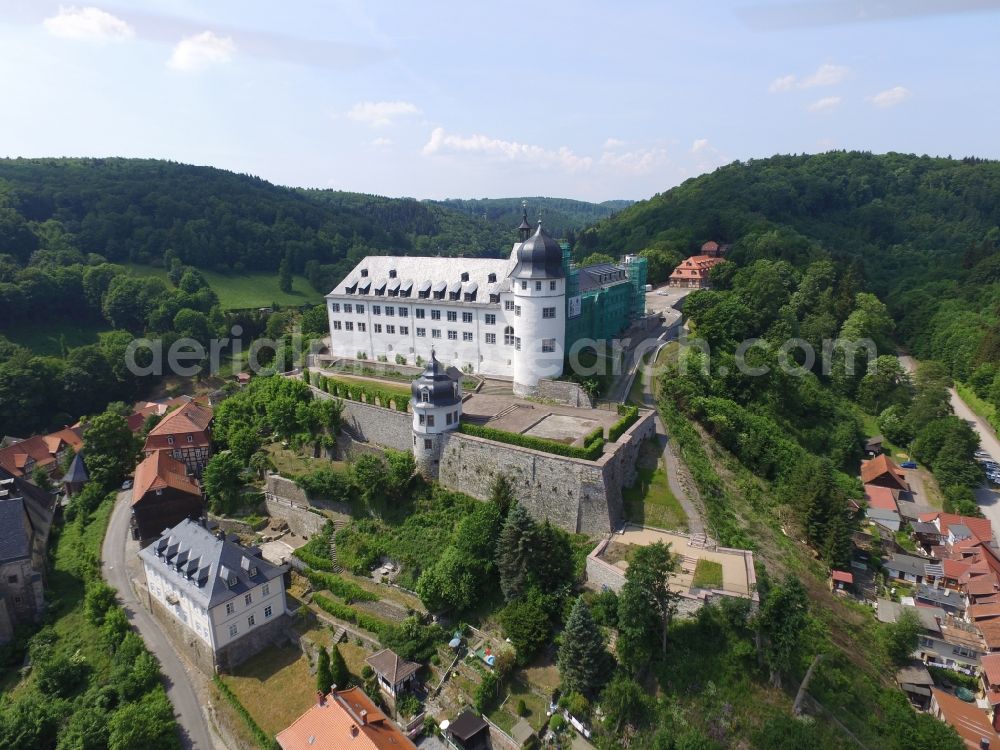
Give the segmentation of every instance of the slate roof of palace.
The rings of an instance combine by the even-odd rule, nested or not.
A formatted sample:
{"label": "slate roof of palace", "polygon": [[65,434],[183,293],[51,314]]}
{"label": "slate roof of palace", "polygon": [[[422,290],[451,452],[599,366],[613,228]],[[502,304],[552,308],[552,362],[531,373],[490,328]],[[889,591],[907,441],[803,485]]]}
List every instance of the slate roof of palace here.
{"label": "slate roof of palace", "polygon": [[[328,295],[347,295],[348,287],[358,284],[357,293],[348,295],[372,301],[385,300],[387,304],[400,299],[415,302],[461,303],[464,299],[464,294],[475,286],[477,292],[476,303],[489,303],[489,294],[496,294],[509,289],[508,277],[515,264],[514,253],[510,257],[500,259],[456,257],[377,256],[366,256],[334,288]],[[422,286],[449,289],[457,283],[461,285],[462,294],[459,300],[449,300],[419,299],[417,292]],[[390,281],[400,281],[400,289],[410,285],[410,296],[402,298],[375,294],[375,290],[382,285],[388,286]],[[360,292],[364,281],[370,282],[365,293]],[[468,273],[468,281],[461,282],[462,273]],[[496,282],[489,282],[490,273],[495,274]],[[390,271],[396,271],[396,279],[390,279]],[[367,270],[367,277],[362,277],[361,270]]]}
{"label": "slate roof of palace", "polygon": [[[159,539],[143,549],[139,553],[145,562],[184,587],[195,601],[207,609],[236,597],[265,582],[278,578],[286,571],[287,567],[273,565],[259,556],[259,551],[243,547],[231,541],[221,539],[197,522],[186,519],[173,528],[166,530]],[[231,588],[228,584],[229,575],[235,576],[236,582]],[[251,567],[256,567],[256,575],[250,576]]]}
{"label": "slate roof of palace", "polygon": [[0,469],[0,563],[25,558],[31,555],[32,533],[47,538],[54,514],[54,499],[49,493],[1,468]]}

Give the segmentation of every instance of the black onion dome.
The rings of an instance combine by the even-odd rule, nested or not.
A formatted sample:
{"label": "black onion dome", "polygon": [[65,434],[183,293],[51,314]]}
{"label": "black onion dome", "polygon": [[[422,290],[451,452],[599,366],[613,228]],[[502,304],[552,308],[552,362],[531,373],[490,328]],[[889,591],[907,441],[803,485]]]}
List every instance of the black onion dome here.
{"label": "black onion dome", "polygon": [[430,359],[423,373],[411,383],[411,389],[413,403],[421,403],[421,394],[425,388],[429,394],[429,403],[434,406],[450,406],[460,403],[461,400],[457,383],[447,372],[445,367],[437,360],[435,355],[432,351]]}
{"label": "black onion dome", "polygon": [[564,274],[562,263],[562,249],[558,242],[546,233],[539,222],[536,232],[521,244],[516,253],[517,263],[511,275],[515,278],[522,279],[555,278],[562,278]]}

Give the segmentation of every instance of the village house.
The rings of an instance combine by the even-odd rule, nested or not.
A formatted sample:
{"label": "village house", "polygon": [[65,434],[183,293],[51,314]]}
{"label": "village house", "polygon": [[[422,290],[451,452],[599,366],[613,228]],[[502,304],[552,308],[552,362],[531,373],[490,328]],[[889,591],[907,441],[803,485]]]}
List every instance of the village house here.
{"label": "village house", "polygon": [[907,582],[922,583],[927,575],[926,565],[934,562],[927,559],[903,554],[895,554],[881,564],[891,578]]}
{"label": "village house", "polygon": [[467,709],[452,721],[443,729],[456,746],[464,750],[480,750],[490,747],[490,736],[489,727],[479,715]]}
{"label": "village house", "polygon": [[274,565],[261,558],[260,549],[238,545],[234,537],[226,538],[222,532],[214,533],[200,523],[186,519],[164,533],[160,538],[140,551],[152,611],[175,641],[182,642],[197,665],[208,672],[232,668],[273,642],[283,629],[286,610],[284,575],[288,567]]}
{"label": "village house", "polygon": [[415,745],[373,702],[359,686],[333,692],[328,695],[318,692],[316,702],[288,727],[277,734],[276,739],[281,750],[316,750],[350,748],[354,750],[415,750]]}
{"label": "village house", "polygon": [[711,269],[725,261],[721,257],[706,255],[696,255],[688,258],[681,262],[673,271],[668,280],[669,287],[704,289],[710,288],[710,275]]}
{"label": "village house", "polygon": [[985,713],[974,704],[967,703],[952,695],[937,688],[932,688],[930,711],[933,716],[952,725],[970,750],[996,750],[1000,745],[1000,737],[990,724]]}
{"label": "village house", "polygon": [[11,640],[16,625],[35,622],[45,611],[44,589],[48,539],[55,511],[54,496],[6,470],[0,468],[0,644]]}
{"label": "village house", "polygon": [[417,663],[403,659],[390,649],[383,649],[366,658],[366,662],[372,669],[383,692],[394,698],[412,687],[416,680],[416,675],[421,665]]}
{"label": "village house", "polygon": [[880,435],[876,435],[865,439],[862,444],[863,451],[870,457],[877,456],[883,452],[884,437]]}
{"label": "village house", "polygon": [[188,475],[187,466],[164,451],[156,451],[149,455],[136,467],[132,489],[132,533],[143,545],[156,538],[166,529],[176,525],[186,518],[197,519],[203,514],[204,506],[201,488],[197,480]]}
{"label": "village house", "polygon": [[854,576],[849,572],[836,570],[832,570],[830,579],[831,589],[834,593],[849,594],[853,593]]}
{"label": "village house", "polygon": [[991,653],[983,656],[981,660],[981,670],[980,679],[981,683],[980,698],[984,700],[989,707],[989,713],[992,726],[996,730],[1000,730],[1000,712],[998,708],[1000,704],[1000,653]]}
{"label": "village house", "polygon": [[919,662],[914,662],[897,671],[895,678],[900,688],[907,696],[913,706],[920,710],[927,710],[930,704],[931,694],[930,690],[934,684],[934,680],[925,666]]}
{"label": "village house", "polygon": [[861,461],[861,480],[864,485],[875,485],[889,488],[904,492],[909,492],[910,488],[902,469],[886,455],[882,454],[872,459]]}
{"label": "village house", "polygon": [[0,448],[0,467],[16,477],[30,477],[37,468],[42,468],[51,476],[59,476],[61,463],[64,459],[68,450],[78,451],[83,447],[82,428],[73,426],[45,435],[37,435],[24,439],[6,437],[7,446]]}
{"label": "village house", "polygon": [[211,455],[211,432],[210,427],[213,415],[212,408],[192,401],[167,414],[148,434],[143,450],[147,457],[157,451],[166,451],[174,458],[184,462],[191,474],[199,478]]}

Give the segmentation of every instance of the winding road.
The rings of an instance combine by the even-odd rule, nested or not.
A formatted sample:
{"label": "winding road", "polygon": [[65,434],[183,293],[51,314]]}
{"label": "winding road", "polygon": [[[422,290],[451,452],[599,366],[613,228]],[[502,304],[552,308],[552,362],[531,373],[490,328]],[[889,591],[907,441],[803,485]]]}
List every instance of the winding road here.
{"label": "winding road", "polygon": [[214,750],[216,746],[202,710],[202,703],[193,684],[193,679],[199,679],[190,673],[152,616],[139,602],[129,582],[129,567],[127,563],[131,491],[119,492],[102,547],[101,559],[102,573],[108,584],[115,588],[130,622],[142,637],[147,647],[160,662],[167,694],[176,714],[182,747],[192,750]]}
{"label": "winding road", "polygon": [[[1000,462],[1000,440],[990,424],[979,416],[964,402],[954,387],[949,388],[951,406],[956,416],[967,421],[979,437],[982,450],[986,451],[994,460]],[[975,490],[975,499],[985,517],[991,521],[995,538],[1000,530],[1000,491],[985,484]],[[913,358],[907,355],[901,355],[899,359],[904,368],[911,374],[915,372],[917,363]]]}

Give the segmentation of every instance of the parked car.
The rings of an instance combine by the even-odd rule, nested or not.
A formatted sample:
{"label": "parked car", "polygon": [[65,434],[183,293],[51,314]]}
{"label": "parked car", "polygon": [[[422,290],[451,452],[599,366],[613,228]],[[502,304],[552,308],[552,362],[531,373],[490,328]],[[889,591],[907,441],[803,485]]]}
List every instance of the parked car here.
{"label": "parked car", "polygon": [[128,490],[132,488],[133,483],[131,479],[126,479],[123,483],[121,487],[122,490]]}
{"label": "parked car", "polygon": [[914,469],[918,468],[918,464],[913,461],[907,461],[900,464],[901,468],[908,469]]}

